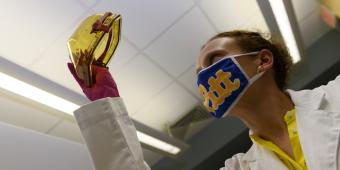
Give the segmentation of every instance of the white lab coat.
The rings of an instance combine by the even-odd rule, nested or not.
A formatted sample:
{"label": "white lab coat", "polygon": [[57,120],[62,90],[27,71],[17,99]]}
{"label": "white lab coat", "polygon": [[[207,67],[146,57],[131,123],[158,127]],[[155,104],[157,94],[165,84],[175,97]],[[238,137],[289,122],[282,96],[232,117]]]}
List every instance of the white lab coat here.
{"label": "white lab coat", "polygon": [[[82,107],[75,112],[75,116],[81,130],[94,164],[96,170],[146,170],[150,169],[144,161],[141,147],[137,139],[134,125],[128,116],[123,101],[119,98],[106,98],[91,103]],[[335,80],[330,82],[326,85],[310,90],[295,91],[289,90],[287,91],[295,104],[296,112],[297,129],[307,166],[309,170],[340,170],[340,151],[339,147],[340,133],[340,75]],[[225,161],[225,166],[219,170],[287,170],[285,166],[277,157],[274,153],[259,145],[254,143],[248,152],[236,154],[231,158]]]}

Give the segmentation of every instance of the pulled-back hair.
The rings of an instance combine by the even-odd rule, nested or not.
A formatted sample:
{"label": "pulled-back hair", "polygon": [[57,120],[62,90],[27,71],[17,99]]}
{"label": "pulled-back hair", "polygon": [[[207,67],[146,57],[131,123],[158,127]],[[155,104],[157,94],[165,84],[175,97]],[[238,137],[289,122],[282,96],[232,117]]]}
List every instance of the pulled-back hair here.
{"label": "pulled-back hair", "polygon": [[263,49],[266,49],[271,51],[273,55],[274,59],[274,63],[273,67],[274,71],[274,79],[278,87],[282,90],[286,87],[287,82],[288,78],[288,74],[292,65],[292,58],[289,53],[287,47],[281,42],[277,40],[272,36],[268,39],[264,38],[260,33],[256,32],[247,31],[241,30],[235,30],[233,31],[223,32],[216,35],[209,40],[210,41],[218,38],[229,37],[234,39],[242,51],[246,52],[259,51]]}

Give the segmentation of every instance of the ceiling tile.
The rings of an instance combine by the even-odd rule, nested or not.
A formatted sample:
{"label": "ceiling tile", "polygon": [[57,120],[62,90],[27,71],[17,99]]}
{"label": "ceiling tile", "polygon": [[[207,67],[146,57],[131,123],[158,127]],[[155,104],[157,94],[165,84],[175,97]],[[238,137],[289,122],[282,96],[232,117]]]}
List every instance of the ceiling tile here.
{"label": "ceiling tile", "polygon": [[257,0],[239,0],[235,1],[225,0],[213,0],[215,1],[207,0],[202,0],[200,4],[200,5],[205,13],[207,14],[211,21],[212,21],[219,31],[226,31],[236,29],[240,26],[247,22],[250,18],[251,19],[254,14],[258,10],[258,5],[256,1]]}
{"label": "ceiling tile", "polygon": [[199,102],[193,96],[184,89],[177,84],[178,83],[173,83],[159,95],[152,99],[150,103],[149,103],[137,113],[131,116],[141,122],[149,126],[159,130],[164,130],[166,125],[167,124],[171,125],[177,121],[189,112]]}
{"label": "ceiling tile", "polygon": [[268,33],[270,32],[265,20],[261,12],[262,11],[258,11],[253,14],[253,15],[247,22],[240,26],[240,29],[243,29],[251,31],[255,31],[264,33]]}
{"label": "ceiling tile", "polygon": [[16,63],[24,66],[29,64],[42,54],[41,53],[72,25],[75,20],[86,10],[77,0],[61,0],[57,1],[51,0],[34,0],[24,1],[12,0],[1,4],[0,9],[1,12],[0,19],[2,23],[7,23],[6,25],[2,25],[0,29],[0,55]]}
{"label": "ceiling tile", "polygon": [[323,35],[331,29],[323,22],[323,21],[320,16],[319,8],[317,8],[311,13],[310,13],[308,17],[306,17],[298,23],[300,28],[300,30],[304,44],[305,48],[309,47],[312,44],[319,39]]}
{"label": "ceiling tile", "polygon": [[22,127],[25,128],[44,133],[51,127],[60,120],[59,118],[55,116],[34,108],[30,106],[11,99],[8,96],[0,94],[0,106],[1,110],[0,115],[0,121],[12,124],[16,126]]}
{"label": "ceiling tile", "polygon": [[197,98],[201,99],[201,97],[198,90],[197,83],[196,66],[194,65],[195,66],[191,66],[190,69],[183,74],[182,75],[182,76],[178,78],[178,81],[194,94]]}
{"label": "ceiling tile", "polygon": [[138,52],[136,48],[135,48],[124,38],[122,38],[117,48],[117,50],[108,66],[109,66],[110,70],[112,73],[116,73],[120,71],[133,57],[135,57]]}
{"label": "ceiling tile", "polygon": [[112,11],[120,13],[122,16],[123,29],[122,30],[123,34],[130,40],[134,42],[138,47],[142,48],[146,46],[150,41],[154,39],[173,22],[179,17],[188,9],[193,5],[192,0],[178,0],[164,1],[154,0],[142,1],[136,0],[132,1],[120,0],[104,0],[94,7],[94,11]]}
{"label": "ceiling tile", "polygon": [[124,101],[130,114],[133,114],[153,97],[163,89],[171,82],[171,78],[142,55],[135,58],[128,63],[121,71],[117,73],[113,73],[113,76],[117,83],[120,94]]}
{"label": "ceiling tile", "polygon": [[81,132],[77,124],[73,122],[69,121],[63,121],[59,124],[48,133],[50,135],[66,139],[74,141],[79,143],[83,143],[83,139],[81,135]]}
{"label": "ceiling tile", "polygon": [[294,0],[290,1],[292,2],[295,14],[298,20],[299,21],[300,21],[304,18],[309,16],[319,5],[320,4],[316,1],[318,0]]}
{"label": "ceiling tile", "polygon": [[67,67],[66,63],[71,62],[68,51],[67,46],[67,42],[72,33],[73,32],[69,31],[66,33],[57,40],[53,45],[46,49],[46,50],[43,55],[39,58],[30,66],[30,70],[46,78],[59,84],[76,92],[80,94],[82,94],[82,90],[72,76]]}
{"label": "ceiling tile", "polygon": [[88,8],[92,7],[100,2],[102,0],[77,0],[80,1],[85,5],[87,6],[85,7],[90,7]]}
{"label": "ceiling tile", "polygon": [[169,72],[172,76],[177,77],[187,69],[194,63],[195,63],[199,53],[201,46],[215,33],[213,28],[205,18],[198,8],[195,8],[191,11],[171,28],[165,33],[148,48],[145,51],[148,55],[158,63]]}

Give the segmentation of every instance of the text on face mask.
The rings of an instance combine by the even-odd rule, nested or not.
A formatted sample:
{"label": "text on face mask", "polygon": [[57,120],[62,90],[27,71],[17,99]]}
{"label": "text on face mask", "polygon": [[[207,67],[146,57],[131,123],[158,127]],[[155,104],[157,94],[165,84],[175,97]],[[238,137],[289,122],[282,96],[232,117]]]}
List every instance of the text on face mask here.
{"label": "text on face mask", "polygon": [[[205,106],[208,110],[209,112],[213,112],[217,110],[219,106],[220,105],[224,103],[225,99],[231,95],[233,91],[237,91],[239,89],[240,85],[240,80],[236,79],[233,81],[230,79],[232,75],[231,72],[225,72],[221,69],[216,72],[216,78],[212,76],[208,79],[209,91],[201,84],[199,86],[199,91],[204,98],[204,102],[203,102]],[[210,100],[211,104],[208,104]]]}

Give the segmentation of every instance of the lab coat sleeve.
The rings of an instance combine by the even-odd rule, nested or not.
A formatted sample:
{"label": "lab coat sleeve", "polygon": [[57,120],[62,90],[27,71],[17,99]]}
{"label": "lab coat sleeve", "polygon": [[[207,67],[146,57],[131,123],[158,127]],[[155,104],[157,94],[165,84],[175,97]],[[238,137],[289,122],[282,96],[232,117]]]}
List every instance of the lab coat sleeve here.
{"label": "lab coat sleeve", "polygon": [[83,106],[74,112],[75,117],[87,146],[95,168],[97,170],[150,170],[149,166],[145,163],[141,147],[137,137],[136,129],[132,121],[128,115],[124,104],[121,98],[117,97],[115,98],[107,98],[98,100]]}

